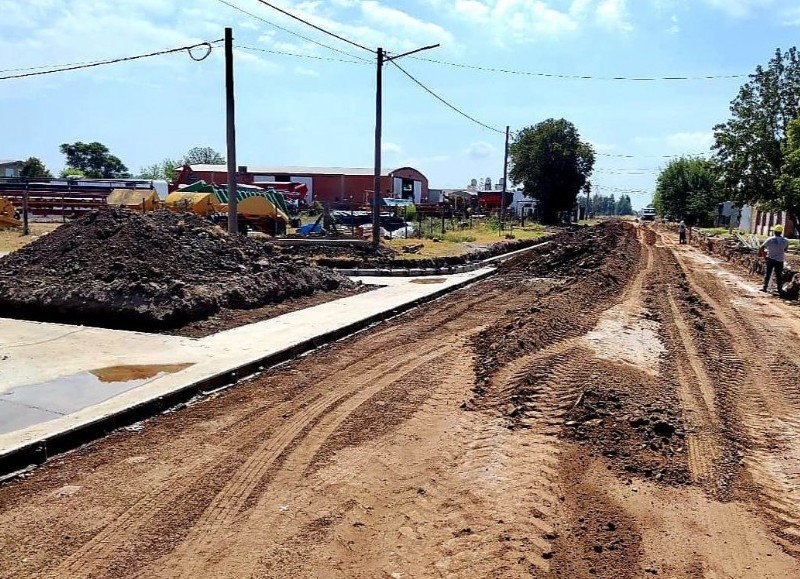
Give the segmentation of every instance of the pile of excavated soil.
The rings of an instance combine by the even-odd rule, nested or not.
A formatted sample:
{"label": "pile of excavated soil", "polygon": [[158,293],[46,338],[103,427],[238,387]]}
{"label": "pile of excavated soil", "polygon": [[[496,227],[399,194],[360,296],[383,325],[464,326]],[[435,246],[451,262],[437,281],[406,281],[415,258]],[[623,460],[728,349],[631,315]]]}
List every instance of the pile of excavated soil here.
{"label": "pile of excavated soil", "polygon": [[563,232],[554,237],[551,242],[530,250],[507,261],[500,269],[500,279],[515,286],[517,291],[530,294],[530,306],[524,310],[509,311],[502,322],[480,332],[473,340],[474,349],[478,354],[475,365],[477,378],[476,393],[480,395],[485,383],[498,367],[514,359],[561,340],[586,334],[597,322],[599,315],[635,272],[640,260],[640,248],[631,225],[620,222],[609,222],[595,227]]}
{"label": "pile of excavated soil", "polygon": [[17,318],[52,321],[147,331],[181,326],[193,321],[206,318],[223,308],[250,309],[292,298],[345,287],[351,282],[333,271],[313,265],[303,258],[283,255],[256,241],[240,236],[232,236],[196,215],[159,211],[145,215],[122,209],[108,209],[81,217],[0,260],[0,312]]}

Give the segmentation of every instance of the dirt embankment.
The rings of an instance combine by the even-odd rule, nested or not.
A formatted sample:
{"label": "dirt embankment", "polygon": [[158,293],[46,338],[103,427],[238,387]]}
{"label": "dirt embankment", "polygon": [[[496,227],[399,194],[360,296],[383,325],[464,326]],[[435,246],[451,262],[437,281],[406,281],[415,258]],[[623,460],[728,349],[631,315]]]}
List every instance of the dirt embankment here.
{"label": "dirt embankment", "polygon": [[270,247],[245,237],[231,236],[198,216],[163,211],[142,215],[123,209],[107,209],[71,222],[0,260],[0,310],[18,318],[150,331],[156,329],[179,327],[192,321],[206,318],[222,309],[249,309],[295,297],[345,287],[352,282],[333,271],[310,264],[306,259],[268,251]]}

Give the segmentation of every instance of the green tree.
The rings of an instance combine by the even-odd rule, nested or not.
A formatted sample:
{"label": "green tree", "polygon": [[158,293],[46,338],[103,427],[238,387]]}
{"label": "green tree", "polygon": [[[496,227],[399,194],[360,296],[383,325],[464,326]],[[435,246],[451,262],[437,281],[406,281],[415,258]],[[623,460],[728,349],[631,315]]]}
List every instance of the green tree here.
{"label": "green tree", "polygon": [[182,162],[178,160],[167,159],[143,168],[137,178],[155,180],[165,180],[173,184],[177,179],[182,166]]}
{"label": "green tree", "polygon": [[781,175],[776,181],[777,198],[775,204],[780,208],[796,208],[788,211],[796,211],[800,206],[800,118],[791,121],[787,130],[787,140],[783,147],[784,162],[781,169]]}
{"label": "green tree", "polygon": [[723,199],[723,195],[717,183],[718,177],[714,162],[706,159],[694,157],[682,157],[671,160],[658,176],[654,203],[657,213],[670,216],[675,219],[684,219],[690,224],[705,225],[712,221],[719,204]]}
{"label": "green tree", "polygon": [[591,145],[582,141],[575,126],[565,119],[549,119],[534,126],[523,129],[516,134],[509,150],[511,165],[510,177],[512,181],[524,185],[525,194],[537,200],[544,223],[553,223],[557,221],[559,211],[572,211],[579,193],[591,174],[595,159]]}
{"label": "green tree", "polygon": [[626,216],[634,214],[630,198],[628,195],[622,195],[616,205],[615,210],[615,214],[621,216]]}
{"label": "green tree", "polygon": [[20,174],[21,177],[29,179],[44,178],[52,178],[53,176],[41,160],[35,157],[29,157],[23,164]]}
{"label": "green tree", "polygon": [[98,142],[87,143],[76,142],[71,144],[65,143],[60,146],[60,151],[66,156],[67,168],[77,169],[89,178],[118,178],[130,176],[127,168],[118,157],[111,155],[109,149],[104,145]]}
{"label": "green tree", "polygon": [[73,168],[68,167],[61,171],[59,175],[60,178],[75,179],[81,179],[87,177],[81,170]]}
{"label": "green tree", "polygon": [[210,147],[194,147],[188,151],[183,160],[183,164],[193,165],[197,164],[221,165],[226,163],[225,157]]}
{"label": "green tree", "polygon": [[748,82],[744,84],[730,106],[731,119],[714,127],[715,139],[714,149],[719,171],[720,182],[726,196],[739,204],[758,203],[768,205],[774,209],[787,210],[795,220],[800,213],[800,206],[789,206],[785,204],[788,199],[779,193],[777,185],[784,162],[784,153],[789,123],[800,115],[800,56],[796,48],[792,47],[786,52],[777,51],[766,68],[758,66]]}

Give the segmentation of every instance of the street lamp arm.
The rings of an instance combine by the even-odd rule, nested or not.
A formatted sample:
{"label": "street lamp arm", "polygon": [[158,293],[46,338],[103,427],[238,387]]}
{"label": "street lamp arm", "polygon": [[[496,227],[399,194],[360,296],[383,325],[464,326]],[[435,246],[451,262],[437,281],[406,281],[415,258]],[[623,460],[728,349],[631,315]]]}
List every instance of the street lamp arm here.
{"label": "street lamp arm", "polygon": [[436,44],[427,46],[415,49],[407,52],[392,56],[384,56],[383,60],[387,62],[427,50],[440,47],[440,44]]}

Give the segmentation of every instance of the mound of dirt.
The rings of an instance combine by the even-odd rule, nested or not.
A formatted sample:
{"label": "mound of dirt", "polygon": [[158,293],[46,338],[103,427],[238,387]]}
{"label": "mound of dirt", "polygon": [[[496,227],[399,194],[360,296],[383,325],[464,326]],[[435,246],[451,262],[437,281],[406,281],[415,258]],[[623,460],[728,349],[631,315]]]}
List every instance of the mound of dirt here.
{"label": "mound of dirt", "polygon": [[500,323],[481,331],[472,341],[477,356],[475,367],[477,380],[476,394],[483,394],[483,384],[500,366],[552,343],[584,334],[595,325],[608,300],[613,297],[634,273],[640,258],[640,249],[631,226],[621,222],[610,222],[594,227],[560,233],[550,242],[511,259],[501,266],[499,279],[514,286],[518,292],[530,294],[530,306],[526,309],[510,310]]}
{"label": "mound of dirt", "polygon": [[660,481],[676,484],[687,483],[687,473],[680,456],[685,453],[686,442],[684,426],[672,400],[665,396],[663,401],[644,402],[655,389],[647,389],[640,384],[634,396],[630,388],[619,390],[604,388],[587,388],[567,415],[565,424],[569,436],[590,446],[629,473]]}
{"label": "mound of dirt", "polygon": [[304,258],[285,256],[258,242],[241,236],[232,236],[198,216],[161,211],[143,215],[124,209],[108,209],[81,217],[0,260],[0,310],[19,318],[149,331],[177,327],[213,314],[221,308],[248,309],[319,291],[333,290],[351,284],[349,280],[330,270],[312,265]]}

